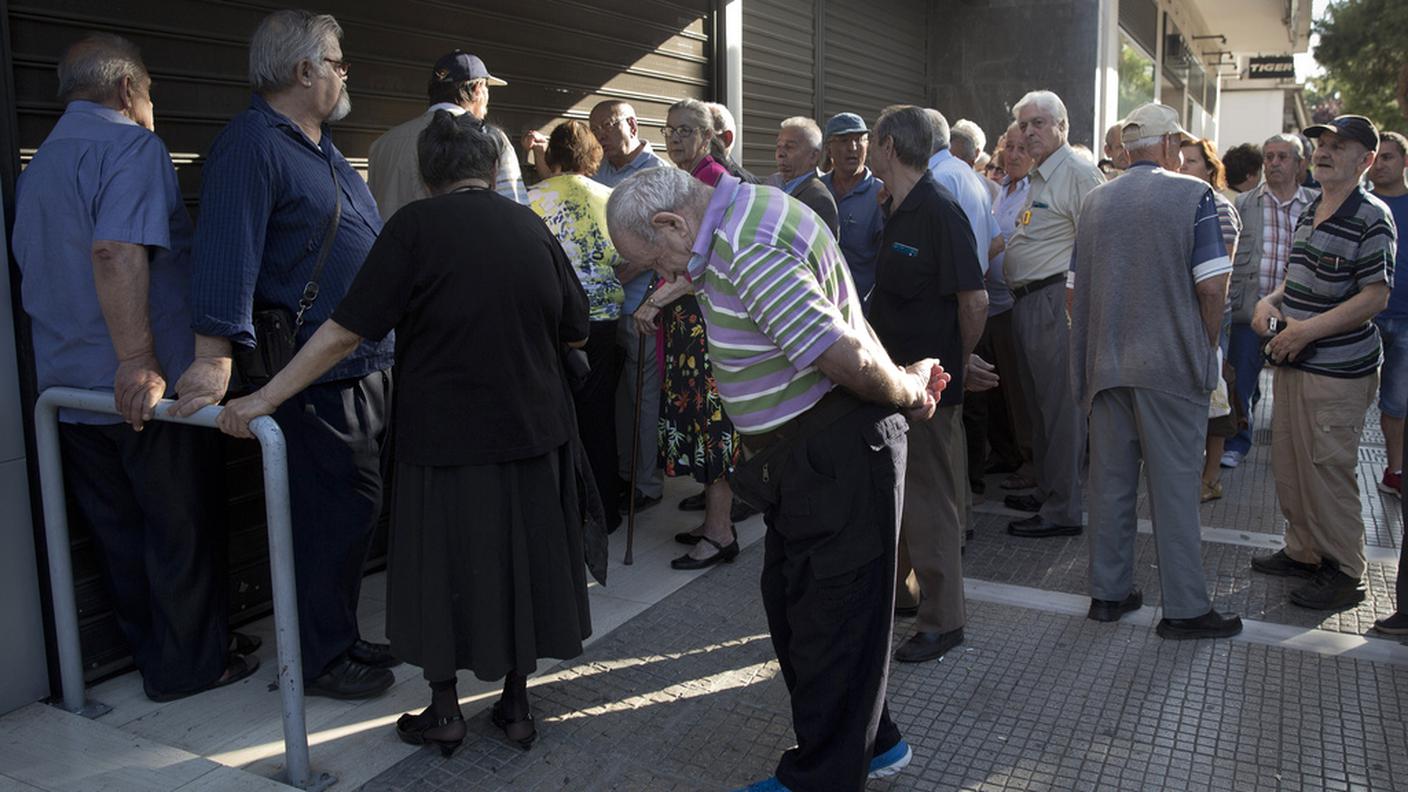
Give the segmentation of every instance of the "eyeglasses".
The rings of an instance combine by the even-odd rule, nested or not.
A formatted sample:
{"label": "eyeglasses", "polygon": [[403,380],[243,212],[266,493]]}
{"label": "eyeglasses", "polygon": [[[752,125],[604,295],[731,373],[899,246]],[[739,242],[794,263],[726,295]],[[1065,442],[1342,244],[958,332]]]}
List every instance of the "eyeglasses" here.
{"label": "eyeglasses", "polygon": [[323,60],[331,65],[338,75],[344,78],[348,76],[350,69],[350,61],[346,60],[335,60],[324,56]]}
{"label": "eyeglasses", "polygon": [[675,127],[667,126],[663,128],[663,133],[666,138],[678,138],[682,139],[692,137],[701,130],[700,128],[685,126]]}

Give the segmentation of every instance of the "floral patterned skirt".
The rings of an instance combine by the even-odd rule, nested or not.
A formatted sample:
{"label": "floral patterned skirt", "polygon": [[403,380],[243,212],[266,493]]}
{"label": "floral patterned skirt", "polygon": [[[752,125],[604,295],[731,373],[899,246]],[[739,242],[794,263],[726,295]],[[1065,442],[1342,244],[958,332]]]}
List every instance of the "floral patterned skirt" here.
{"label": "floral patterned skirt", "polygon": [[704,322],[696,297],[687,295],[665,307],[661,319],[664,342],[662,361],[662,397],[659,425],[659,446],[665,475],[673,477],[687,475],[706,485],[732,472],[741,445],[732,423],[725,414],[708,356]]}

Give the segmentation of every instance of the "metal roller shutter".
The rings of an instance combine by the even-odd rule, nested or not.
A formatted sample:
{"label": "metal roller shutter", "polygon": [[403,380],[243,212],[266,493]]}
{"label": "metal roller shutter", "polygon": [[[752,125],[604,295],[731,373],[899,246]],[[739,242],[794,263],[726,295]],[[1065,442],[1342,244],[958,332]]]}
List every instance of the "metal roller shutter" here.
{"label": "metal roller shutter", "polygon": [[815,111],[815,0],[745,0],[743,8],[743,146],[741,162],[761,178],[775,171],[775,141],[780,122],[786,118],[798,115],[811,116]]}
{"label": "metal roller shutter", "polygon": [[774,145],[779,124],[786,117],[801,115],[815,118],[821,124],[836,112],[857,112],[872,126],[881,109],[895,103],[925,104],[927,92],[927,30],[929,7],[923,0],[893,0],[884,4],[854,0],[747,0],[744,4],[743,92],[744,164],[760,176],[774,172]]}
{"label": "metal roller shutter", "polygon": [[[344,29],[344,52],[353,65],[349,82],[353,114],[333,127],[334,138],[353,164],[363,168],[370,143],[386,129],[423,111],[428,68],[435,58],[456,46],[481,56],[492,72],[511,84],[493,91],[489,119],[514,138],[564,117],[585,119],[592,105],[606,97],[631,101],[641,118],[644,136],[660,145],[666,107],[683,97],[714,98],[713,3],[708,0],[604,0],[600,2],[485,0],[469,5],[448,0],[327,0],[317,10],[335,15]],[[13,137],[0,126],[8,175],[16,156],[22,163],[45,138],[64,108],[55,97],[55,66],[64,48],[89,30],[115,32],[138,43],[153,77],[157,129],[171,151],[187,201],[195,211],[204,152],[230,117],[248,106],[247,40],[261,18],[272,9],[295,4],[223,0],[8,0],[0,0],[10,35],[2,66],[10,68],[15,92],[8,108]],[[231,604],[237,622],[264,615],[270,604],[257,447],[229,441],[226,455],[229,485]],[[76,520],[74,552],[86,665],[92,678],[126,667],[126,651],[107,606],[107,595],[97,573],[96,550]],[[12,178],[3,186],[12,197]]]}
{"label": "metal roller shutter", "polygon": [[893,0],[883,3],[863,2],[859,0],[834,0],[825,3],[824,82],[819,123],[839,112],[856,112],[872,126],[883,108],[892,104],[926,104],[927,24],[927,4],[921,0]]}

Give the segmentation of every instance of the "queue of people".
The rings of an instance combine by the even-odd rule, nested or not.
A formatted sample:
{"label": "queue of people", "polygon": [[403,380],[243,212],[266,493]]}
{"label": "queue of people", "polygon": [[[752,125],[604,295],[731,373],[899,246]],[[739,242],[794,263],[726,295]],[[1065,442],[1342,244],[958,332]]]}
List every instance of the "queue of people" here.
{"label": "queue of people", "polygon": [[[791,698],[797,744],[753,790],[853,789],[903,768],[913,756],[884,701],[889,662],[933,662],[964,641],[963,550],[986,473],[1002,473],[1012,536],[1033,541],[1081,535],[1090,522],[1090,620],[1112,622],[1143,605],[1133,569],[1138,474],[1144,469],[1160,560],[1164,639],[1226,638],[1241,631],[1240,618],[1215,610],[1200,561],[1199,503],[1223,497],[1221,474],[1246,459],[1262,366],[1274,366],[1273,467],[1286,526],[1286,549],[1251,560],[1256,572],[1305,578],[1292,603],[1329,611],[1364,599],[1364,534],[1354,470],[1365,411],[1377,395],[1390,454],[1381,487],[1399,491],[1408,400],[1408,308],[1392,286],[1399,224],[1408,220],[1405,138],[1352,115],[1306,129],[1316,190],[1303,187],[1308,142],[1291,133],[1226,155],[1184,131],[1173,108],[1146,103],[1106,132],[1101,163],[1071,144],[1065,103],[1049,90],[1026,93],[991,155],[980,127],[929,108],[890,106],[870,125],[856,113],[781,122],[774,175],[762,183],[731,158],[736,125],[725,107],[683,98],[667,111],[664,158],[643,138],[634,108],[616,99],[520,141],[538,179],[526,187],[513,143],[487,120],[490,87],[504,85],[478,57],[455,49],[430,66],[426,110],[375,141],[365,182],[335,146],[327,126],[351,112],[341,28],[333,17],[286,9],[268,15],[250,41],[251,104],[216,137],[203,172],[200,224],[191,224],[155,124],[150,76],[133,44],[97,33],[71,46],[58,65],[65,113],[20,179],[14,245],[35,340],[39,385],[111,389],[120,417],[61,414],[65,477],[101,548],[118,615],[149,696],[162,702],[243,680],[257,669],[257,639],[229,631],[223,596],[218,449],[209,434],[151,420],[158,400],[173,397],[177,416],[224,402],[219,428],[244,438],[254,417],[274,415],[288,440],[302,654],[308,694],[355,699],[384,693],[403,660],[422,668],[430,702],[395,724],[400,739],[453,752],[466,737],[455,672],[504,682],[490,718],[510,742],[527,749],[538,735],[526,684],[541,658],[575,658],[592,632],[586,574],[605,582],[604,539],[628,514],[661,504],[663,476],[689,476],[704,488],[678,507],[703,513],[672,567],[699,570],[740,556],[735,522],[761,510],[766,524],[761,585],[770,632]],[[355,619],[363,560],[384,497],[391,503],[386,645],[362,640]],[[895,615],[915,616],[913,632],[891,653]],[[1394,614],[1378,629],[1408,635],[1408,615]],[[291,354],[260,369],[281,337]]]}

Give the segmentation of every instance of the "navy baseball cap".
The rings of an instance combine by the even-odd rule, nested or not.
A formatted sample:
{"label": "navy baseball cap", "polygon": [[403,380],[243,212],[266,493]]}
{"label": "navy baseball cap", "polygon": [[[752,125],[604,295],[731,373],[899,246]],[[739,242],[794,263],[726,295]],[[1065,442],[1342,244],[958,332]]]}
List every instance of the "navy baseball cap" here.
{"label": "navy baseball cap", "polygon": [[827,121],[824,134],[828,140],[831,136],[868,132],[865,122],[858,114],[843,112],[834,116]]}
{"label": "navy baseball cap", "polygon": [[433,75],[437,80],[457,83],[483,79],[491,86],[506,86],[507,82],[490,74],[480,58],[457,49],[437,60],[433,68]]}
{"label": "navy baseball cap", "polygon": [[1370,151],[1377,150],[1379,143],[1379,134],[1372,122],[1366,117],[1358,115],[1342,115],[1325,124],[1319,124],[1308,127],[1302,131],[1305,136],[1312,139],[1316,139],[1326,132],[1332,132],[1342,137],[1359,142]]}

